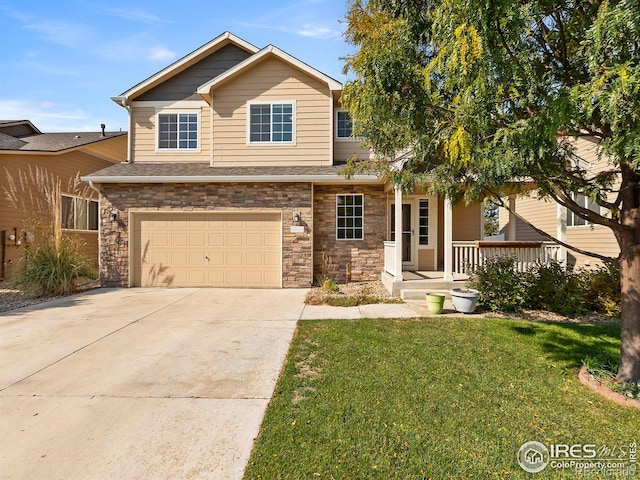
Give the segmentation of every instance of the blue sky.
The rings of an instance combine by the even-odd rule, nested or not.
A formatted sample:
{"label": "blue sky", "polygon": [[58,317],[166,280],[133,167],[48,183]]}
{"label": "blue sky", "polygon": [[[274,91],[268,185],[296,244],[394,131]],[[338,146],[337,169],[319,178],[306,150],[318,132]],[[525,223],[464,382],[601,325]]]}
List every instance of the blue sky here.
{"label": "blue sky", "polygon": [[158,0],[142,1],[38,0],[25,2],[0,0],[0,119],[29,119],[42,131],[98,131],[101,123],[105,123],[108,130],[127,130],[127,112],[109,99],[119,94],[224,32],[229,31],[260,48],[272,44],[344,83],[341,58],[353,50],[343,39],[346,0],[224,1],[174,1]]}

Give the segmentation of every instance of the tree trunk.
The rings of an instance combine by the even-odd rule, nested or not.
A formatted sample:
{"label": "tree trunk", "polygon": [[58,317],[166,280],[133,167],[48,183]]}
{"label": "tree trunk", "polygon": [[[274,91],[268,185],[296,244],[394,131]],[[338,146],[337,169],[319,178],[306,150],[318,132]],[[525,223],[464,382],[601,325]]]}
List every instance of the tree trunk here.
{"label": "tree trunk", "polygon": [[640,376],[640,175],[627,164],[621,163],[622,178],[621,189],[622,202],[621,217],[621,223],[625,228],[625,232],[617,236],[621,251],[619,259],[620,266],[622,303],[621,308],[621,359],[619,371],[617,377],[617,382],[640,382]]}

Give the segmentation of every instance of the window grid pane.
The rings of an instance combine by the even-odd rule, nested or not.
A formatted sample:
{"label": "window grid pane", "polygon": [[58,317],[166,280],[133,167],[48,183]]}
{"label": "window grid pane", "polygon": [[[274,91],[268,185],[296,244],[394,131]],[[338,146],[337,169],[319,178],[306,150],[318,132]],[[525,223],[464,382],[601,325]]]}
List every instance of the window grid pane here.
{"label": "window grid pane", "polygon": [[352,133],[352,121],[350,116],[348,112],[344,111],[338,111],[337,114],[337,138],[347,138],[351,137]]}
{"label": "window grid pane", "polygon": [[429,201],[426,199],[419,201],[419,245],[429,245]]}
{"label": "window grid pane", "polygon": [[361,240],[365,237],[363,228],[364,224],[363,195],[359,194],[350,194],[346,195],[336,195],[336,238],[348,240]]}
{"label": "window grid pane", "polygon": [[194,113],[184,114],[180,114],[160,114],[159,117],[158,149],[198,149],[198,115]]}
{"label": "window grid pane", "polygon": [[250,110],[250,127],[249,138],[250,142],[293,142],[293,104],[268,104],[266,105],[251,105]]}
{"label": "window grid pane", "polygon": [[73,229],[75,224],[74,215],[74,201],[73,197],[66,196],[62,196],[61,201],[61,221],[63,229]]}

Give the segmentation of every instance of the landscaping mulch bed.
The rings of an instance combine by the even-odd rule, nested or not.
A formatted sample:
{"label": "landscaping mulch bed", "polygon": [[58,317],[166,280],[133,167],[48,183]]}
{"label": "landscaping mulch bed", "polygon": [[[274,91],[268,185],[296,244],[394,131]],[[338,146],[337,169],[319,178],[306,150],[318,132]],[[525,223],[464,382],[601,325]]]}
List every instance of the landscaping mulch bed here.
{"label": "landscaping mulch bed", "polygon": [[[58,298],[63,298],[60,296],[53,296],[37,297],[31,294],[24,292],[19,289],[14,287],[10,281],[6,280],[0,280],[0,312],[2,312],[38,304]],[[96,281],[87,280],[82,282],[78,287],[78,291],[84,291],[93,289],[98,287],[99,283]]]}
{"label": "landscaping mulch bed", "polygon": [[309,305],[317,305],[334,304],[341,301],[349,299],[361,299],[360,304],[367,303],[403,303],[400,299],[394,298],[384,286],[381,281],[374,281],[370,282],[352,282],[348,284],[338,284],[339,292],[330,292],[323,288],[318,286],[312,287],[305,299],[305,303]]}

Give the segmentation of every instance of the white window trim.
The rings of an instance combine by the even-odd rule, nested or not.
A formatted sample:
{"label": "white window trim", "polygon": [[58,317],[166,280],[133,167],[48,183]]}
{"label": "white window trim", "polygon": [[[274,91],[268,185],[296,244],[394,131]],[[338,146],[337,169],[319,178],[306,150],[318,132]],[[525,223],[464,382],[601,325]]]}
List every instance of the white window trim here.
{"label": "white window trim", "polygon": [[[253,100],[246,103],[246,145],[251,147],[256,146],[296,146],[297,140],[297,130],[296,126],[297,120],[297,111],[296,100]],[[250,141],[251,129],[251,106],[256,105],[269,105],[273,106],[275,104],[292,104],[292,141],[288,142],[278,142],[270,141],[266,142],[262,141]]]}
{"label": "white window trim", "polygon": [[[336,208],[335,211],[335,237],[336,241],[352,241],[364,241],[365,237],[365,195],[360,193],[337,193],[335,199],[335,204]],[[358,196],[362,197],[362,238],[338,238],[338,196],[348,196]]]}
{"label": "white window trim", "polygon": [[[201,153],[202,144],[201,129],[201,123],[202,117],[200,108],[183,108],[181,109],[156,109],[155,118],[155,152],[159,154],[174,154],[178,153],[183,154],[197,154]],[[179,148],[172,149],[166,148],[159,148],[160,125],[159,118],[160,114],[193,114],[197,115],[197,149]]]}
{"label": "white window trim", "polygon": [[350,142],[359,141],[353,134],[355,124],[352,118],[352,135],[348,137],[342,137],[338,136],[338,117],[339,113],[344,112],[349,113],[348,109],[336,109],[334,116],[334,122],[335,140],[341,142]]}
{"label": "white window trim", "polygon": [[[98,233],[100,226],[100,204],[98,199],[93,198],[81,197],[81,196],[63,193],[61,197],[73,198],[74,216],[73,214],[74,222],[77,216],[76,209],[76,200],[81,200],[89,202],[95,202],[98,206],[97,228],[95,230],[89,229],[81,229],[71,228],[71,229],[62,227],[63,231],[73,232],[92,233]],[[62,200],[61,198],[60,207],[61,210],[60,215],[60,221],[62,222],[63,218],[62,205]],[[87,207],[87,226],[89,223],[89,213],[88,202]]]}
{"label": "white window trim", "polygon": [[[566,227],[569,229],[581,229],[588,228],[593,229],[597,225],[593,223],[586,219],[584,219],[576,214],[567,207],[566,208]],[[577,218],[581,220],[584,220],[585,224],[583,225],[576,225],[570,224],[570,219],[575,219]],[[594,211],[596,213],[600,214],[600,208],[596,203],[592,204],[598,208],[598,212]],[[590,199],[583,194],[577,194],[587,198],[590,203],[592,203]],[[572,195],[574,201],[576,201],[575,195]]]}

